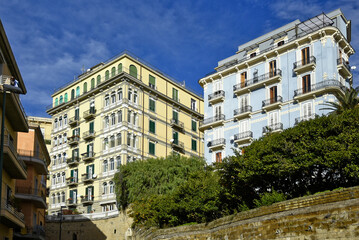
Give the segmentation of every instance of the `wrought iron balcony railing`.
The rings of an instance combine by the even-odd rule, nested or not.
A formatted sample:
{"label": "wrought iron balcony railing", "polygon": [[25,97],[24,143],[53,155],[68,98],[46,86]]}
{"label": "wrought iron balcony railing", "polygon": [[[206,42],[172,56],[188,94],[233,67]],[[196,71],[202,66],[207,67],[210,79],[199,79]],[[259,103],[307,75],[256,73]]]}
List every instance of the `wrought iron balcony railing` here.
{"label": "wrought iron balcony railing", "polygon": [[264,134],[275,131],[279,130],[283,130],[283,123],[275,123],[277,124],[268,125],[270,126],[263,127],[263,132]]}
{"label": "wrought iron balcony railing", "polygon": [[316,61],[316,58],[313,56],[309,56],[311,57],[304,58],[301,60],[294,63],[293,64],[293,68],[295,69],[309,64],[314,63],[315,65]]}
{"label": "wrought iron balcony railing", "polygon": [[248,105],[245,106],[241,108],[235,109],[234,112],[234,116],[244,113],[248,112],[252,112],[252,106]]}
{"label": "wrought iron balcony railing", "polygon": [[251,131],[248,131],[240,133],[234,135],[234,141],[235,141],[248,138],[252,138],[253,136],[253,132]]}
{"label": "wrought iron balcony railing", "polygon": [[216,116],[205,119],[199,123],[201,124],[199,125],[205,125],[215,122],[225,120],[225,115],[223,114],[219,114],[221,115],[216,115]]}
{"label": "wrought iron balcony railing", "polygon": [[255,84],[260,82],[264,82],[267,80],[277,76],[282,76],[282,72],[281,69],[275,69],[271,72],[269,72],[264,74],[242,82],[233,86],[233,90],[234,92],[244,88]]}
{"label": "wrought iron balcony railing", "polygon": [[218,139],[216,139],[209,142],[208,143],[208,147],[214,147],[220,145],[225,145],[226,143],[226,139],[222,138]]}
{"label": "wrought iron balcony railing", "polygon": [[171,124],[172,126],[176,126],[180,128],[184,128],[184,123],[180,121],[177,119],[171,119]]}
{"label": "wrought iron balcony railing", "polygon": [[208,100],[210,101],[217,98],[224,97],[225,97],[225,91],[221,90],[219,90],[213,93],[208,95]]}
{"label": "wrought iron balcony railing", "polygon": [[265,100],[262,101],[262,107],[266,107],[267,106],[278,102],[282,102],[282,97],[280,96],[275,96],[275,97]]}
{"label": "wrought iron balcony railing", "polygon": [[314,119],[319,115],[315,114],[311,114],[309,115],[308,115],[296,118],[295,121],[295,125],[299,124],[300,122],[309,120]]}
{"label": "wrought iron balcony railing", "polygon": [[294,91],[294,97],[310,92],[316,91],[327,87],[337,87],[342,90],[344,91],[345,90],[345,86],[342,85],[340,81],[336,80],[324,80],[324,81],[314,84],[311,85],[306,88],[304,88],[298,89]]}

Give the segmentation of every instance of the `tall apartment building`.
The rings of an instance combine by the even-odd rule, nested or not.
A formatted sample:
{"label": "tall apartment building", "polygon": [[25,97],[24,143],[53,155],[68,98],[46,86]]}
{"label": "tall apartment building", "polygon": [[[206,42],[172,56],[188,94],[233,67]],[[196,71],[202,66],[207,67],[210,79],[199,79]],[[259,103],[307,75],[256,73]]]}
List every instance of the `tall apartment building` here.
{"label": "tall apartment building", "polygon": [[[16,204],[17,200],[15,197],[15,179],[26,179],[27,175],[26,167],[23,161],[19,157],[17,153],[17,146],[18,142],[17,137],[17,132],[28,132],[28,124],[26,119],[26,115],[18,95],[13,93],[0,90],[0,109],[1,118],[1,122],[4,122],[4,132],[3,153],[3,163],[1,183],[0,194],[1,194],[0,209],[0,235],[2,239],[13,239],[13,228],[25,228],[24,215],[20,210]],[[11,76],[15,77],[18,80],[20,88],[25,95],[26,89],[21,75],[1,21],[0,22],[0,75],[1,85],[10,83]],[[5,101],[5,112],[4,109],[4,99]]]}
{"label": "tall apartment building", "polygon": [[15,197],[20,200],[20,205],[22,213],[25,215],[25,227],[20,229],[15,229],[14,235],[14,239],[45,239],[45,233],[44,229],[45,221],[45,212],[47,208],[46,199],[46,181],[48,173],[48,166],[50,163],[50,158],[40,126],[29,124],[30,128],[28,133],[18,133],[18,143],[17,150],[19,158],[26,164],[27,170],[27,179],[23,180],[16,180]]}
{"label": "tall apartment building", "polygon": [[233,150],[249,144],[253,139],[257,139],[270,132],[280,131],[292,127],[298,122],[310,119],[316,116],[328,113],[322,104],[327,101],[336,101],[335,95],[344,93],[345,88],[351,87],[352,77],[348,60],[354,51],[350,44],[351,38],[351,22],[346,19],[339,9],[327,14],[321,14],[308,20],[301,22],[297,20],[242,45],[238,47],[236,54],[219,62],[217,68],[199,81],[204,90],[205,101],[204,120],[200,125],[200,129],[205,131],[205,157],[208,162],[217,162],[229,155],[233,155]]}
{"label": "tall apartment building", "polygon": [[50,118],[40,117],[32,116],[28,116],[27,118],[29,125],[39,126],[45,142],[48,152],[50,152],[51,148],[51,141],[52,123],[52,119]]}
{"label": "tall apartment building", "polygon": [[52,96],[53,104],[46,110],[52,117],[53,122],[50,176],[50,194],[49,215],[55,214],[63,206],[77,211],[92,219],[99,217],[114,216],[118,214],[115,197],[113,177],[121,165],[132,161],[141,160],[153,157],[164,157],[173,153],[203,157],[203,135],[198,128],[199,122],[203,117],[203,99],[198,95],[148,64],[126,52],[106,62],[99,64],[89,69],[74,81],[55,91]]}

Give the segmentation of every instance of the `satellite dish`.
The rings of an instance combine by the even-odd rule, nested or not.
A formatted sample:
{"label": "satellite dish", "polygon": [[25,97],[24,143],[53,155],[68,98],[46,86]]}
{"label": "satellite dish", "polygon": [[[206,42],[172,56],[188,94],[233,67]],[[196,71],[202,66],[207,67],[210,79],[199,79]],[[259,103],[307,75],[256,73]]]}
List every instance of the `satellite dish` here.
{"label": "satellite dish", "polygon": [[98,176],[95,174],[93,174],[93,178],[96,178]]}
{"label": "satellite dish", "polygon": [[171,139],[170,142],[173,143],[174,141],[174,139]]}

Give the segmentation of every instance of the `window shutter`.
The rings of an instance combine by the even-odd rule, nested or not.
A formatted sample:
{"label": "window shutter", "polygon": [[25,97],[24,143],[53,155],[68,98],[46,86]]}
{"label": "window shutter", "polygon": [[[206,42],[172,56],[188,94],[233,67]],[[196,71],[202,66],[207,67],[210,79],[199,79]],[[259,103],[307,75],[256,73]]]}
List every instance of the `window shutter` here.
{"label": "window shutter", "polygon": [[197,131],[197,122],[194,120],[192,120],[192,129],[193,131]]}
{"label": "window shutter", "polygon": [[149,76],[149,83],[154,86],[156,85],[155,77],[154,77],[150,75]]}

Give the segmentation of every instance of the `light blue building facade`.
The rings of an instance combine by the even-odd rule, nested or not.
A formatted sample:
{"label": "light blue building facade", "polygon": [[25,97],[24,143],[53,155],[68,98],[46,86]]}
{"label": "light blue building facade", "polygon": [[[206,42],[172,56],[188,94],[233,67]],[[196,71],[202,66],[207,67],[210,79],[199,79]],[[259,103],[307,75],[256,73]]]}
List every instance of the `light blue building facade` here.
{"label": "light blue building facade", "polygon": [[295,126],[298,122],[314,118],[317,115],[327,114],[328,110],[323,110],[323,103],[327,101],[336,101],[336,95],[344,93],[345,88],[349,88],[352,83],[352,75],[350,71],[349,58],[355,51],[350,45],[351,37],[351,22],[346,19],[340,9],[326,14],[322,14],[302,22],[297,20],[240,46],[236,54],[219,62],[214,71],[198,81],[204,89],[204,119],[199,128],[205,132],[205,158],[208,163],[219,162],[225,157],[234,154],[234,149],[239,149],[270,132],[274,132]]}

